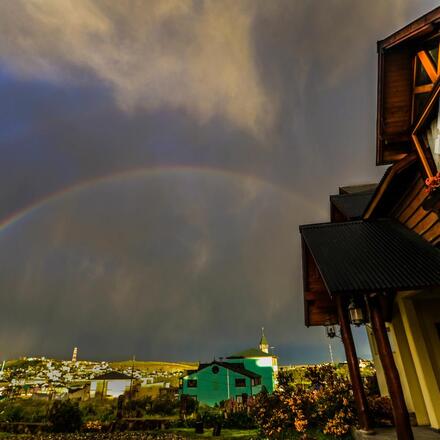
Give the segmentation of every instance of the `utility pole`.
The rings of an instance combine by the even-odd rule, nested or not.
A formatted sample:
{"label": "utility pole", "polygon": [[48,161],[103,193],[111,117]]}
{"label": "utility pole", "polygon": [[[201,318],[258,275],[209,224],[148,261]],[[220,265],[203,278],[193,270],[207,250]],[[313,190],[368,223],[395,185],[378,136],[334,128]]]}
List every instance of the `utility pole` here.
{"label": "utility pole", "polygon": [[130,386],[129,399],[131,403],[132,398],[133,388],[134,370],[135,357],[133,354],[132,363],[131,373]]}
{"label": "utility pole", "polygon": [[334,364],[333,352],[330,340],[329,343],[329,350],[331,363]]}

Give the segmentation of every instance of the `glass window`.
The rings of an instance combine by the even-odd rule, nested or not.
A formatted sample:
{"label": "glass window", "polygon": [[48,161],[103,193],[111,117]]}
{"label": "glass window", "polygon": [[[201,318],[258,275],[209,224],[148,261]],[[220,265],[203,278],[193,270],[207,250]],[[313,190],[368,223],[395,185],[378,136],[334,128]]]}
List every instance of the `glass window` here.
{"label": "glass window", "polygon": [[197,380],[193,379],[191,379],[187,381],[187,384],[188,388],[196,388],[197,386]]}
{"label": "glass window", "polygon": [[246,380],[243,378],[236,378],[235,381],[235,387],[245,387],[246,385]]}
{"label": "glass window", "polygon": [[261,378],[256,378],[252,379],[252,386],[256,386],[261,384]]}
{"label": "glass window", "polygon": [[416,57],[416,69],[415,86],[419,86],[424,85],[431,84],[432,82],[429,76],[418,57]]}
{"label": "glass window", "polygon": [[435,163],[438,171],[440,168],[440,125],[439,108],[439,104],[437,103],[433,111],[432,118],[423,134],[424,139],[432,154]]}
{"label": "glass window", "polygon": [[437,65],[438,61],[438,49],[439,51],[438,45],[437,45],[430,49],[429,48],[428,54],[429,52],[430,57],[434,64],[435,65]]}
{"label": "glass window", "polygon": [[429,97],[430,93],[420,93],[414,95],[414,119],[417,119],[420,114],[422,111]]}

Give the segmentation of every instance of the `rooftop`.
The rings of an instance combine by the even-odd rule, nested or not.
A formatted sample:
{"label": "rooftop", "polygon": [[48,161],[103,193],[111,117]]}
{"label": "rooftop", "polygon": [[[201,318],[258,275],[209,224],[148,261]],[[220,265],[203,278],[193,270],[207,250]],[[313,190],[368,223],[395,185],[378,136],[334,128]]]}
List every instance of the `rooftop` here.
{"label": "rooftop", "polygon": [[227,359],[242,358],[246,358],[265,357],[272,357],[272,355],[261,350],[256,348],[251,348],[246,350],[239,352],[227,357]]}
{"label": "rooftop", "polygon": [[200,364],[198,372],[199,371],[205,369],[213,365],[217,365],[230,370],[232,371],[251,378],[259,378],[262,376],[245,368],[243,363],[231,363],[227,362],[213,361],[213,362],[205,364]]}
{"label": "rooftop", "polygon": [[131,377],[123,373],[116,371],[111,371],[104,374],[95,377],[91,380],[129,380],[132,378]]}
{"label": "rooftop", "polygon": [[300,226],[300,232],[317,266],[328,291],[331,294],[363,293],[380,291],[411,290],[440,286],[440,251],[422,238],[399,223],[392,220],[384,219],[373,221],[358,221],[338,223],[328,223]]}
{"label": "rooftop", "polygon": [[349,219],[361,219],[363,214],[371,199],[374,191],[366,191],[368,192],[351,193],[338,195],[334,195],[330,196],[330,201],[335,205],[337,209]]}

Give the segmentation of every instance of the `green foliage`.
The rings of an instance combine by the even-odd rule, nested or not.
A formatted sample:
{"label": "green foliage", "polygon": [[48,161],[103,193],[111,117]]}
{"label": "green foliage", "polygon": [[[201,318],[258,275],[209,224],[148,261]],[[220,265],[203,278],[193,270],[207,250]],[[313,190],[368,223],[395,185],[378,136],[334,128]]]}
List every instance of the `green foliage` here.
{"label": "green foliage", "polygon": [[48,401],[36,400],[10,399],[6,399],[0,402],[0,421],[5,422],[26,422],[28,423],[45,422],[49,406]]}
{"label": "green foliage", "polygon": [[367,397],[369,409],[375,426],[390,426],[394,425],[394,420],[391,402],[390,398],[387,396],[370,396]]}
{"label": "green foliage", "polygon": [[198,411],[199,407],[199,402],[194,398],[188,397],[186,401],[186,405],[185,410],[186,414],[192,414]]}
{"label": "green foliage", "polygon": [[209,428],[214,427],[218,423],[223,421],[223,412],[220,408],[216,407],[210,407],[202,404],[199,408],[197,415],[197,419],[203,421],[204,426]]}
{"label": "green foliage", "polygon": [[160,396],[156,398],[152,402],[151,409],[151,413],[165,415],[171,415],[177,412],[180,406],[180,402],[166,395],[164,396]]}
{"label": "green foliage", "polygon": [[244,409],[243,410],[232,412],[228,414],[223,423],[224,428],[245,429],[253,429],[257,427],[255,420],[248,410]]}
{"label": "green foliage", "polygon": [[85,402],[81,402],[79,405],[82,414],[83,422],[86,423],[90,421],[109,422],[115,420],[116,410],[116,401],[112,400],[102,399],[94,399]]}
{"label": "green foliage", "polygon": [[52,425],[53,432],[76,432],[82,427],[82,413],[77,402],[69,400],[63,401],[55,401],[50,409],[48,416],[48,420]]}

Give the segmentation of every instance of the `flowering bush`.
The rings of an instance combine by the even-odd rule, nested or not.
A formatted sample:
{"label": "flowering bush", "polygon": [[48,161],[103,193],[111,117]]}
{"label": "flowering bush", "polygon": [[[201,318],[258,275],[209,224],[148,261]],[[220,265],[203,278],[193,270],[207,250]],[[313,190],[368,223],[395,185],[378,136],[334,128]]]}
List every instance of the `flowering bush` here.
{"label": "flowering bush", "polygon": [[91,421],[93,420],[88,420],[84,425],[85,430],[90,431],[101,431],[103,426],[101,421],[97,420]]}
{"label": "flowering bush", "polygon": [[256,421],[263,433],[271,438],[278,438],[283,436],[286,432],[293,431],[300,433],[305,433],[310,430],[318,430],[326,434],[339,437],[346,435],[351,427],[355,422],[351,389],[348,379],[338,374],[335,367],[330,364],[308,368],[304,376],[308,383],[296,383],[290,379],[283,376],[281,371],[279,379],[280,386],[273,394],[261,393],[256,397],[252,410]]}

